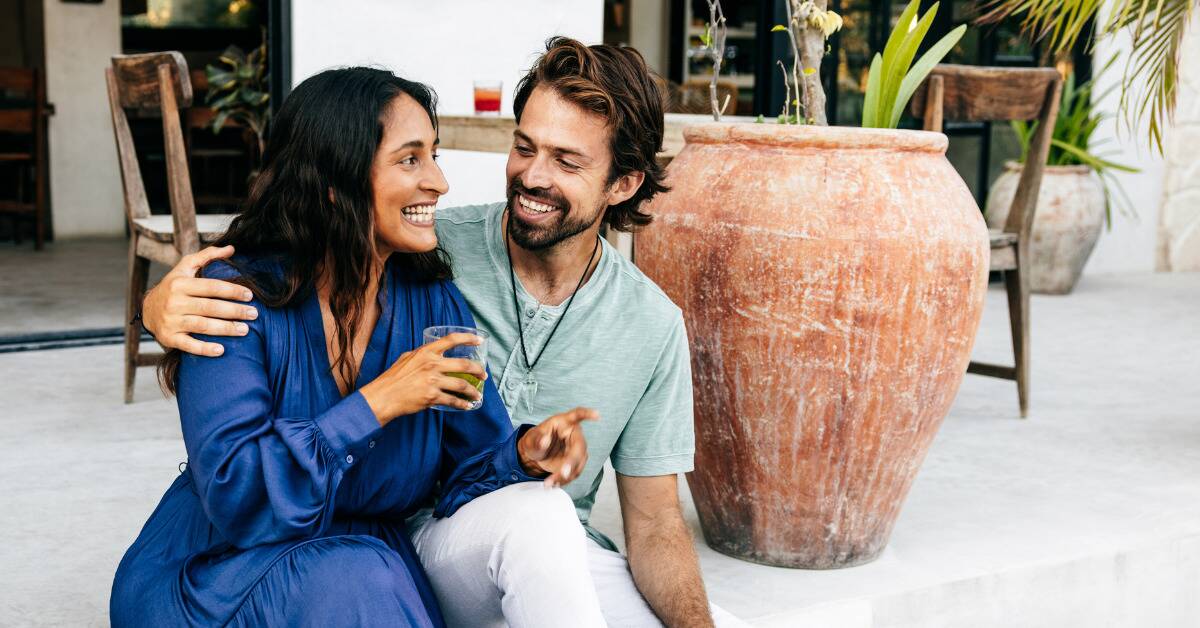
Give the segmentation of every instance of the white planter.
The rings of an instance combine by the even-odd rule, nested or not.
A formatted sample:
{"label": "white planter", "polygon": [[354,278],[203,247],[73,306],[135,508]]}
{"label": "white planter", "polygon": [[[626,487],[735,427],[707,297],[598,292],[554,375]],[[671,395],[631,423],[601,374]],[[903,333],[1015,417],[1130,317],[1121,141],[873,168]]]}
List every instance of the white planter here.
{"label": "white planter", "polygon": [[[1032,259],[1031,288],[1033,292],[1047,294],[1066,294],[1072,291],[1104,227],[1105,217],[1104,187],[1099,177],[1088,166],[1047,166],[1043,175],[1033,227],[1030,254]],[[1007,162],[1003,173],[992,186],[986,205],[985,216],[989,229],[1003,228],[1009,212],[1022,167],[1017,162]]]}

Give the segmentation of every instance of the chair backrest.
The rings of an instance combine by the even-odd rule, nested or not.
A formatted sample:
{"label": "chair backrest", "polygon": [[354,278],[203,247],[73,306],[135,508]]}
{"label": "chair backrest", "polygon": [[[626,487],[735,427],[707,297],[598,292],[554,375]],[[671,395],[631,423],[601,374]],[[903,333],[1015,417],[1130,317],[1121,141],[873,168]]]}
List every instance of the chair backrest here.
{"label": "chair backrest", "polygon": [[1003,231],[1019,234],[1020,246],[1027,246],[1036,208],[1040,185],[1050,146],[1059,106],[1062,86],[1062,77],[1054,68],[1015,68],[985,67],[942,64],[935,67],[911,100],[911,113],[924,121],[925,130],[943,131],[943,120],[973,122],[986,121],[1035,120],[1037,124],[1005,226]]}
{"label": "chair backrest", "polygon": [[[711,114],[710,80],[691,80],[681,85],[668,83],[668,101],[666,111],[674,113]],[[722,115],[736,115],[739,88],[734,82],[726,80],[718,80],[717,87],[718,105],[727,103]]]}
{"label": "chair backrest", "polygon": [[12,106],[8,104],[0,109],[0,132],[30,134],[38,135],[37,144],[41,145],[40,136],[45,126],[36,122],[43,119],[46,114],[46,102],[45,87],[42,74],[37,69],[23,68],[0,67],[0,94],[5,100],[28,104],[28,106]]}
{"label": "chair backrest", "polygon": [[180,118],[180,109],[190,106],[192,99],[192,88],[186,63],[180,52],[168,52],[113,56],[111,67],[105,70],[115,138],[121,169],[127,221],[148,217],[150,212],[128,121],[129,111],[138,117],[161,117],[162,121],[170,203],[174,229],[174,246],[182,256],[199,250],[199,237],[196,226],[195,209]]}

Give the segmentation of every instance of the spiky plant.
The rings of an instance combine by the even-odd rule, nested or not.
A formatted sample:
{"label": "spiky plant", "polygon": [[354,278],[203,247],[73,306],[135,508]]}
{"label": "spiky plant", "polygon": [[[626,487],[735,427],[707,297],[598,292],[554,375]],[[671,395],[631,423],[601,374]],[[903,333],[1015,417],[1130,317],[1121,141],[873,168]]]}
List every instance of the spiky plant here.
{"label": "spiky plant", "polygon": [[[1085,165],[1099,176],[1104,186],[1106,224],[1111,228],[1111,209],[1115,199],[1123,213],[1133,215],[1133,207],[1115,172],[1136,173],[1140,171],[1136,168],[1111,161],[1111,154],[1098,152],[1104,142],[1092,142],[1092,135],[1102,122],[1110,118],[1111,114],[1095,110],[1093,103],[1103,101],[1108,92],[1093,97],[1094,82],[1111,67],[1117,58],[1113,57],[1092,79],[1077,85],[1074,73],[1069,74],[1065,80],[1047,161],[1048,166]],[[1020,160],[1024,164],[1037,122],[1012,121],[1011,125],[1017,135],[1022,150]]]}

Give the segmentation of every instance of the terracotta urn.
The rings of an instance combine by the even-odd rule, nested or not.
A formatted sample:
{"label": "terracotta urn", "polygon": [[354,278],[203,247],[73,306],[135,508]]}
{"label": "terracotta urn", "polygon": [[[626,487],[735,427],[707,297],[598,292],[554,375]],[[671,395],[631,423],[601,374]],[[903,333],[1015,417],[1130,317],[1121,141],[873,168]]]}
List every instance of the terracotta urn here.
{"label": "terracotta urn", "polygon": [[686,145],[669,168],[670,192],[655,199],[649,209],[656,221],[637,240],[637,263],[683,309],[692,351],[697,452],[689,482],[707,543],[718,551],[745,560],[779,566],[820,569],[845,567],[872,561],[884,549],[906,495],[962,380],[979,324],[987,281],[989,246],[983,218],[967,187],[944,156],[947,138],[934,132],[712,123],[685,129]]}
{"label": "terracotta urn", "polygon": [[[1073,290],[1101,234],[1105,221],[1105,188],[1098,175],[1088,166],[1047,166],[1044,172],[1033,222],[1030,245],[1031,271],[1030,281],[1032,292],[1047,294],[1067,294]],[[1009,161],[1005,166],[1005,170],[989,190],[985,214],[987,224],[992,228],[1002,228],[1008,216],[1022,168],[1021,164]]]}

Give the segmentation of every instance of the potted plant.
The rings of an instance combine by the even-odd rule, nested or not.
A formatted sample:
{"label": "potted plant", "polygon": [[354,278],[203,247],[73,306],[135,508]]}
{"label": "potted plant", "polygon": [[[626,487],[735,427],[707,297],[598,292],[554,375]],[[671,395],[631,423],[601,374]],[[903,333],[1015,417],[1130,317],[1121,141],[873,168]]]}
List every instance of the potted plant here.
{"label": "potted plant", "polygon": [[[206,65],[206,76],[209,88],[204,102],[215,114],[211,123],[212,132],[219,133],[231,120],[245,128],[253,137],[256,163],[261,161],[265,146],[265,137],[270,118],[266,41],[264,36],[263,43],[248,54],[235,45],[229,46],[218,58],[223,67]],[[257,173],[257,167],[251,174],[252,179]]]}
{"label": "potted plant", "polygon": [[[696,470],[688,477],[707,543],[720,552],[755,562],[799,568],[841,568],[874,560],[884,548],[906,494],[964,375],[981,315],[987,280],[989,244],[984,220],[968,188],[944,155],[948,140],[942,134],[894,129],[916,86],[962,34],[961,27],[918,59],[916,54],[938,7],[920,17],[916,0],[907,7],[869,75],[864,128],[824,127],[824,95],[817,77],[825,40],[841,23],[822,0],[788,0],[789,22],[775,29],[787,33],[795,57],[791,67],[783,66],[790,94],[779,124],[706,123],[685,129],[686,145],[668,168],[672,191],[651,201],[655,223],[638,237],[638,263],[683,309],[691,341],[697,439]],[[719,42],[719,15],[707,40]]]}
{"label": "potted plant", "polygon": [[[1104,95],[1093,98],[1094,79],[1077,86],[1072,72],[1065,81],[1048,160],[1041,183],[1030,246],[1032,266],[1031,291],[1046,294],[1067,294],[1073,290],[1106,222],[1111,226],[1111,210],[1115,196],[1125,201],[1121,207],[1130,206],[1113,172],[1135,173],[1137,169],[1116,163],[1095,154],[1090,147],[1092,133],[1108,116],[1094,110],[1092,101],[1103,100]],[[986,205],[985,218],[990,227],[1000,228],[1005,224],[1032,136],[1036,125],[1015,121],[1011,124],[1022,146],[1021,160],[1005,163],[1005,171],[992,186]],[[1113,64],[1111,60],[1097,77]]]}

